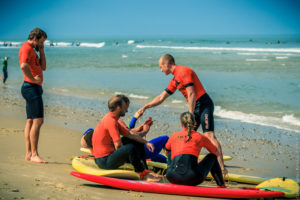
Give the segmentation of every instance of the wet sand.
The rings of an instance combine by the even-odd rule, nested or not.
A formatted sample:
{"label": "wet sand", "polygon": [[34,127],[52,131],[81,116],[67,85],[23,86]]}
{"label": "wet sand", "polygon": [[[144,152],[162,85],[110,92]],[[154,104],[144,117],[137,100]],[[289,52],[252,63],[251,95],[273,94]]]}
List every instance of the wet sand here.
{"label": "wet sand", "polygon": [[[193,197],[153,194],[120,190],[98,185],[68,175],[72,170],[71,157],[85,154],[79,151],[79,142],[82,132],[90,127],[94,128],[100,119],[107,111],[106,96],[95,100],[88,100],[81,97],[68,97],[61,95],[44,94],[45,108],[45,122],[41,130],[39,149],[40,156],[48,161],[48,164],[40,164],[24,161],[25,151],[24,133],[25,117],[25,102],[18,91],[7,88],[0,88],[0,153],[0,199],[130,199],[197,199]],[[244,123],[237,121],[216,118],[215,123],[217,136],[222,145],[224,154],[232,156],[233,160],[225,163],[229,172],[248,175],[262,176],[270,178],[277,177],[287,177],[299,180],[299,173],[296,169],[299,164],[299,133],[268,127]],[[149,139],[164,134],[170,135],[175,131],[180,129],[177,121],[182,110],[165,105],[147,111],[140,121],[141,123],[149,116],[156,120],[148,135]],[[132,103],[128,113],[123,120],[128,123],[133,114],[142,104],[137,100],[131,99]],[[237,187],[242,185],[231,182],[229,187]],[[205,185],[213,186],[216,184],[205,182]]]}

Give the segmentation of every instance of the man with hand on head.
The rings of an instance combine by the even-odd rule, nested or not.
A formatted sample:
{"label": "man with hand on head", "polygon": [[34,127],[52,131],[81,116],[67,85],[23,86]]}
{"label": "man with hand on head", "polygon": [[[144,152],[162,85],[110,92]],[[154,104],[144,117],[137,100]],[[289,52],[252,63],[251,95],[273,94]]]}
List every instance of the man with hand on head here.
{"label": "man with hand on head", "polygon": [[168,87],[161,94],[156,97],[150,102],[141,108],[142,112],[149,108],[157,106],[164,102],[164,100],[174,93],[177,90],[181,90],[180,91],[186,99],[188,103],[189,107],[189,112],[194,114],[196,123],[194,129],[196,132],[200,125],[201,124],[204,135],[209,138],[211,142],[215,145],[220,152],[218,156],[218,160],[224,175],[227,171],[224,166],[223,157],[221,146],[215,136],[214,131],[214,117],[213,119],[214,106],[213,102],[207,93],[195,72],[191,69],[189,67],[176,65],[173,56],[169,54],[164,54],[159,60],[159,66],[162,72],[166,75],[173,74],[174,76],[172,80],[169,83]]}
{"label": "man with hand on head", "polygon": [[[30,33],[27,41],[23,43],[20,49],[19,54],[19,61],[20,67],[24,75],[24,81],[21,90],[22,95],[26,101],[26,107],[27,119],[25,127],[25,133],[26,153],[25,160],[33,162],[42,163],[48,163],[40,157],[38,153],[38,144],[40,129],[43,123],[44,115],[43,99],[42,98],[43,91],[42,87],[43,79],[43,73],[46,69],[46,59],[44,51],[44,43],[47,38],[47,34],[42,30],[38,28],[34,28]],[[39,52],[39,57],[37,53],[37,52]]]}

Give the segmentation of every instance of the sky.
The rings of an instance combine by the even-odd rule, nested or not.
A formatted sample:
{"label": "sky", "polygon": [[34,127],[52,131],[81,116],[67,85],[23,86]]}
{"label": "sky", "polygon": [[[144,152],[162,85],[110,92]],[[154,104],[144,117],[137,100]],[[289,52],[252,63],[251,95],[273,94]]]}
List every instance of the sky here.
{"label": "sky", "polygon": [[25,0],[0,0],[0,40],[18,38],[27,38],[28,34],[34,27],[38,27],[47,32],[49,38],[75,38],[124,37],[144,37],[167,36],[194,36],[255,35],[300,35],[300,0]]}

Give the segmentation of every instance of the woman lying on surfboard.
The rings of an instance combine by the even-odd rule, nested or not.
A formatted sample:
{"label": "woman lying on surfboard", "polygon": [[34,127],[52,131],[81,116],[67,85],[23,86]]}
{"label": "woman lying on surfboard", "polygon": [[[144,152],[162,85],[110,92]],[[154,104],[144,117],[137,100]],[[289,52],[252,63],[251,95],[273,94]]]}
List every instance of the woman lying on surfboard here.
{"label": "woman lying on surfboard", "polygon": [[[148,141],[154,145],[154,152],[150,152],[146,147],[144,147],[146,156],[146,159],[151,159],[151,161],[159,162],[163,163],[167,163],[167,158],[164,156],[160,154],[161,150],[165,147],[165,145],[169,138],[167,135],[163,135]],[[136,120],[137,122],[138,118],[142,116],[142,114],[139,109],[134,115],[134,116],[129,124],[128,128],[140,135],[145,137],[149,130],[153,122],[151,118],[151,117],[144,123],[139,126],[135,128]],[[92,128],[88,128],[90,129],[86,130],[81,139],[81,146],[84,148],[92,148],[92,136],[94,131]],[[116,95],[122,98],[126,103],[129,106],[130,102],[128,98],[124,95]],[[120,119],[118,121],[126,126],[126,124]]]}
{"label": "woman lying on surfboard", "polygon": [[[187,185],[197,185],[203,182],[210,171],[218,186],[219,187],[225,187],[225,183],[223,178],[222,173],[217,157],[220,153],[214,145],[210,141],[207,137],[193,130],[195,122],[194,115],[189,112],[185,112],[181,114],[180,119],[182,127],[182,130],[173,134],[169,139],[166,145],[166,153],[168,156],[168,167],[166,175],[168,180],[172,183],[176,184]],[[202,161],[198,163],[198,157],[202,148],[203,146],[210,152]]]}

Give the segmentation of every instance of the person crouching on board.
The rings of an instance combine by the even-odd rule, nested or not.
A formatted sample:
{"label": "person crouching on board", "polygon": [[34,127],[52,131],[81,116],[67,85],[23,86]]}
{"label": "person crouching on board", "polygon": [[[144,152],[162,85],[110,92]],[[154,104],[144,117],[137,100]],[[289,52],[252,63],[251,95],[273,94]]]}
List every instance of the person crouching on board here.
{"label": "person crouching on board", "polygon": [[[167,178],[171,183],[183,185],[197,185],[203,182],[210,171],[218,186],[219,187],[225,187],[225,183],[223,178],[222,173],[217,157],[220,153],[218,149],[212,143],[207,137],[193,130],[195,122],[194,115],[189,112],[185,112],[181,114],[180,118],[182,130],[171,135],[166,145],[166,153],[168,156],[168,167],[166,175]],[[198,157],[202,148],[203,146],[210,152],[202,161],[198,163]]]}
{"label": "person crouching on board", "polygon": [[[125,116],[125,113],[128,112],[128,106],[121,96],[113,96],[108,102],[108,107],[110,111],[102,118],[96,127],[94,131],[92,139],[93,153],[95,157],[95,161],[98,166],[103,169],[116,169],[128,161],[134,166],[136,172],[139,173],[141,179],[148,181],[159,181],[161,176],[149,171],[146,162],[145,158],[144,145],[145,144],[149,151],[153,152],[154,148],[153,144],[145,140],[140,136],[131,131],[126,127],[119,123],[118,121],[120,117]],[[121,135],[125,136],[121,139]]]}

